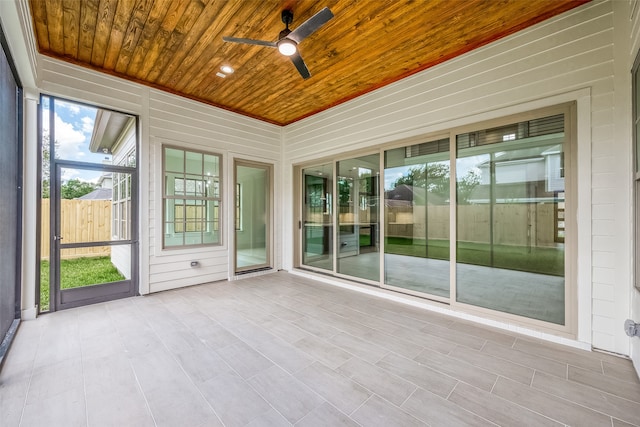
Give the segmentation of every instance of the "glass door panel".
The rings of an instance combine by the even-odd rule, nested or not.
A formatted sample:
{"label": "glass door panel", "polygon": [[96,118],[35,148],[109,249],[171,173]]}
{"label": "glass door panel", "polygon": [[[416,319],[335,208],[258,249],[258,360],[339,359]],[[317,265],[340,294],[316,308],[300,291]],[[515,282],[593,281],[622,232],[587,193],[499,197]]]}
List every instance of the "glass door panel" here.
{"label": "glass door panel", "polygon": [[450,296],[449,252],[450,196],[449,138],[391,150],[385,152],[385,258],[384,283],[391,286],[403,288],[413,292],[424,293],[446,298]]}
{"label": "glass door panel", "polygon": [[337,162],[337,241],[338,245],[337,262],[337,272],[342,274],[378,282],[380,278],[379,241],[379,154],[366,156]]}
{"label": "glass door panel", "polygon": [[126,172],[122,167],[100,166],[64,167],[59,165],[56,169],[55,230],[53,237],[54,261],[54,288],[56,292],[56,310],[131,295],[135,292],[132,277],[132,259],[134,255],[132,237],[132,216],[134,173]]}
{"label": "glass door panel", "polygon": [[325,164],[317,167],[307,168],[302,171],[303,181],[303,193],[302,264],[311,267],[332,271],[334,266],[333,261],[333,169],[332,164]]}
{"label": "glass door panel", "polygon": [[457,301],[562,325],[565,321],[565,189],[564,158],[565,152],[564,115],[558,115],[457,136],[457,158],[456,163],[457,185]]}
{"label": "glass door panel", "polygon": [[270,268],[271,264],[270,242],[271,202],[271,166],[269,165],[237,161],[235,165],[235,184],[234,188],[235,210],[235,269],[236,273],[259,269]]}

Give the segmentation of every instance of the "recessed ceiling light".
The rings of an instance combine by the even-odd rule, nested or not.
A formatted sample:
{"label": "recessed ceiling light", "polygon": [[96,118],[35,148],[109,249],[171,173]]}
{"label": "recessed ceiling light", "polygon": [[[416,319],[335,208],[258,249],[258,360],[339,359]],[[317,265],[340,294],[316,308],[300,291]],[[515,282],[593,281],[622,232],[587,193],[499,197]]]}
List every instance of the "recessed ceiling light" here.
{"label": "recessed ceiling light", "polygon": [[217,76],[221,78],[225,78],[226,76],[226,75],[220,72],[217,72],[216,75]]}
{"label": "recessed ceiling light", "polygon": [[228,74],[230,74],[234,73],[235,69],[228,65],[223,65],[222,67],[221,65],[221,69],[224,73]]}

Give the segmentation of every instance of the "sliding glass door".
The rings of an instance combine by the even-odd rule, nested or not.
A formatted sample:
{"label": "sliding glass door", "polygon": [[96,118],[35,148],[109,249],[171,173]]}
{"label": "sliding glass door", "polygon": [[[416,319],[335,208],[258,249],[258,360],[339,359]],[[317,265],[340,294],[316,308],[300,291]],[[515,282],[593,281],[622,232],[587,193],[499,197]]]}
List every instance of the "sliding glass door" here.
{"label": "sliding glass door", "polygon": [[560,114],[494,128],[457,135],[457,239],[456,243],[457,263],[457,301],[473,305],[562,325],[565,324],[565,181],[566,138],[564,114]]}
{"label": "sliding glass door", "polygon": [[491,312],[512,320],[517,316],[530,325],[542,325],[555,331],[571,331],[575,324],[571,303],[575,298],[571,261],[575,263],[575,256],[567,257],[575,227],[575,196],[571,128],[574,121],[573,106],[565,105],[492,122],[448,131],[445,137],[432,137],[415,144],[379,149],[378,153],[341,159],[302,169],[301,266],[326,273],[450,304],[475,313]]}
{"label": "sliding glass door", "polygon": [[379,154],[365,156],[316,165],[301,170],[302,185],[301,244],[301,264],[309,268],[341,275],[377,282],[380,278],[379,259],[380,255],[379,194],[380,158]]}
{"label": "sliding glass door", "polygon": [[419,144],[385,151],[385,229],[384,284],[391,287],[398,287],[413,293],[427,294],[439,297],[450,298],[449,275],[450,182],[449,138]]}
{"label": "sliding glass door", "polygon": [[337,273],[359,278],[378,282],[380,277],[379,260],[379,225],[378,221],[379,199],[379,154],[337,161],[337,240],[338,244],[337,263]]}
{"label": "sliding glass door", "polygon": [[333,164],[324,164],[302,170],[302,177],[304,194],[303,199],[302,224],[302,263],[307,266],[324,270],[333,271]]}

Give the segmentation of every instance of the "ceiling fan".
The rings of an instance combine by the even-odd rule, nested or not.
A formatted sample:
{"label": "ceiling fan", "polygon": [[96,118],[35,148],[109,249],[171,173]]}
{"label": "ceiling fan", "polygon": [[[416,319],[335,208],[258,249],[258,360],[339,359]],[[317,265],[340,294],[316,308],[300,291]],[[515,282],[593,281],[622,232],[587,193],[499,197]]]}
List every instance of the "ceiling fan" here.
{"label": "ceiling fan", "polygon": [[238,43],[256,45],[277,48],[281,54],[289,57],[302,77],[307,80],[311,75],[298,50],[297,45],[317,30],[335,16],[329,9],[325,7],[302,24],[292,31],[289,27],[293,20],[293,12],[290,10],[283,10],[281,14],[281,18],[286,28],[280,32],[277,41],[273,42],[243,38],[227,37],[223,37],[223,41]]}

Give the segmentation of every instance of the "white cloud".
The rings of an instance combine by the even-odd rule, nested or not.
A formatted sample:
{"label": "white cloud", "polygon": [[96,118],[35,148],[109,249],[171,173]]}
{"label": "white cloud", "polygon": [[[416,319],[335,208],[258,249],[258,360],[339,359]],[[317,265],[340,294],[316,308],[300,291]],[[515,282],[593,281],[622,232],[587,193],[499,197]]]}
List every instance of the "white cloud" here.
{"label": "white cloud", "polygon": [[82,127],[83,132],[91,134],[93,132],[94,126],[94,119],[90,117],[86,116],[81,119]]}
{"label": "white cloud", "polygon": [[66,102],[58,100],[56,100],[56,107],[62,107],[66,109],[71,113],[75,115],[76,114],[80,113],[81,108],[79,105]]}
{"label": "white cloud", "polygon": [[77,160],[81,158],[85,155],[85,150],[82,146],[86,141],[86,137],[83,131],[74,129],[73,125],[63,121],[57,113],[55,116],[55,137],[57,145],[56,153],[59,159],[73,160]]}
{"label": "white cloud", "polygon": [[96,184],[103,172],[97,171],[87,171],[79,169],[66,168],[62,168],[62,173],[61,180],[63,183],[68,181],[72,179],[76,179],[82,182],[86,182]]}

